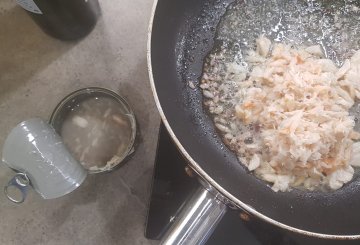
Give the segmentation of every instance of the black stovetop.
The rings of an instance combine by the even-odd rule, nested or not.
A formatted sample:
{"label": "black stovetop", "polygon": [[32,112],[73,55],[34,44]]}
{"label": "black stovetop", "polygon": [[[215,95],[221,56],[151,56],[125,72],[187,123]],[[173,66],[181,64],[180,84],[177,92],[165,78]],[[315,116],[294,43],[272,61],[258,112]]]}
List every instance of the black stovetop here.
{"label": "black stovetop", "polygon": [[[197,180],[188,176],[185,171],[186,161],[179,152],[168,134],[163,124],[161,124],[160,129],[159,136],[152,187],[149,203],[149,207],[146,226],[145,235],[148,239],[160,240],[163,235],[171,224],[170,220],[178,211],[180,207],[191,194],[199,185]],[[316,239],[303,236],[286,231],[252,217],[246,221],[240,218],[240,211],[236,210],[229,210],[225,215],[205,245],[216,245],[220,244],[233,245],[237,245],[241,244],[252,245],[316,245],[360,244],[360,241],[332,241],[320,239]]]}

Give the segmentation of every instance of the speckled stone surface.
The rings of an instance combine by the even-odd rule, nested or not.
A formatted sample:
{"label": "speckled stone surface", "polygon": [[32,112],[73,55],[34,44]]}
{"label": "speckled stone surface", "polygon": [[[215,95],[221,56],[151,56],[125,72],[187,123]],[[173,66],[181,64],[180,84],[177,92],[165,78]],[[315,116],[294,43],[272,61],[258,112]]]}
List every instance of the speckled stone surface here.
{"label": "speckled stone surface", "polygon": [[[0,8],[0,149],[10,129],[23,120],[34,117],[48,118],[58,102],[69,93],[80,88],[91,86],[100,86],[114,90],[126,97],[133,108],[137,117],[141,132],[140,143],[134,156],[125,166],[111,173],[89,176],[81,187],[65,197],[52,200],[44,200],[32,190],[23,205],[16,205],[9,202],[0,191],[0,244],[59,244],[63,245],[78,244],[158,244],[144,238],[144,226],[154,160],[158,129],[160,120],[150,90],[146,65],[146,50],[147,28],[153,0],[122,0],[112,1],[100,0],[102,14],[94,30],[83,40],[76,42],[61,42],[46,35],[38,28],[26,13],[11,0],[1,0]],[[1,164],[0,171],[0,190],[12,176],[12,171]]]}

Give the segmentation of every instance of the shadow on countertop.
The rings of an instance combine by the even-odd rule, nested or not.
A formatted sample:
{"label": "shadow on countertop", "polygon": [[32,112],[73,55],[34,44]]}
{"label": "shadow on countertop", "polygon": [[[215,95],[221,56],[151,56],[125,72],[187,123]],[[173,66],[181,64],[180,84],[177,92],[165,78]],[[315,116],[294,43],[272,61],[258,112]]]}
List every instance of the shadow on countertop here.
{"label": "shadow on countertop", "polygon": [[55,39],[47,35],[40,29],[26,12],[21,8],[17,6],[8,10],[3,10],[0,16],[0,21],[1,25],[0,30],[0,85],[0,96],[4,96],[14,90],[18,87],[23,85],[33,74],[41,70],[60,56],[71,49],[77,42],[63,42]]}

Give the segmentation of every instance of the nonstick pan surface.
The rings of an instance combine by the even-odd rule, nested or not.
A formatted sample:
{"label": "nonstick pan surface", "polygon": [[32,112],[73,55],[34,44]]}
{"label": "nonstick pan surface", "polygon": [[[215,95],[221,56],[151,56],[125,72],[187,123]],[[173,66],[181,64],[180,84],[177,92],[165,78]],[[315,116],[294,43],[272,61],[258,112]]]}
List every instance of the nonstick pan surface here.
{"label": "nonstick pan surface", "polygon": [[150,78],[156,102],[163,120],[173,139],[192,167],[207,181],[238,206],[254,215],[283,228],[309,235],[321,237],[345,239],[359,238],[360,230],[360,180],[357,174],[353,180],[337,191],[327,193],[316,191],[312,192],[297,190],[289,192],[273,192],[269,186],[263,181],[258,179],[239,163],[234,153],[225,146],[214,128],[213,124],[202,103],[202,96],[199,86],[194,89],[188,86],[189,80],[198,86],[204,59],[212,48],[215,31],[221,17],[225,12],[231,0],[158,0],[150,26],[148,56]]}

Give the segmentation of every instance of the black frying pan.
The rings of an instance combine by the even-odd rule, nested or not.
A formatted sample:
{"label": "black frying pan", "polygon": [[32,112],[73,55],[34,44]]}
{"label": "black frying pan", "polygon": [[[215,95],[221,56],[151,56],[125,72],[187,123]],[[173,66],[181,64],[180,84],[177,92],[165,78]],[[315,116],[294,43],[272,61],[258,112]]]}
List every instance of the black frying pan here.
{"label": "black frying pan", "polygon": [[163,120],[174,140],[193,168],[209,183],[239,207],[262,219],[284,228],[304,234],[320,237],[343,239],[353,239],[360,238],[360,181],[358,176],[354,177],[353,181],[337,191],[329,193],[294,190],[285,193],[272,191],[268,185],[251,174],[238,161],[234,153],[226,148],[217,134],[210,118],[203,107],[201,91],[198,87],[194,90],[189,87],[187,81],[192,80],[197,86],[202,72],[203,61],[207,54],[212,48],[215,29],[221,17],[231,0],[158,0],[153,19],[151,38],[149,42],[149,70],[156,101]]}

